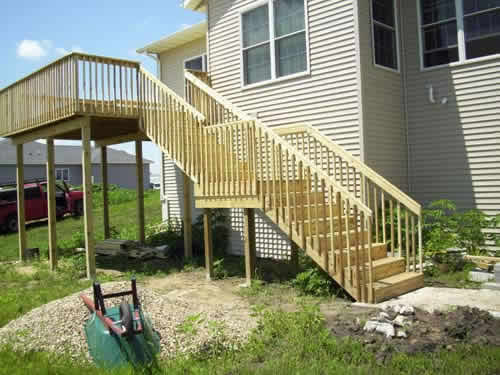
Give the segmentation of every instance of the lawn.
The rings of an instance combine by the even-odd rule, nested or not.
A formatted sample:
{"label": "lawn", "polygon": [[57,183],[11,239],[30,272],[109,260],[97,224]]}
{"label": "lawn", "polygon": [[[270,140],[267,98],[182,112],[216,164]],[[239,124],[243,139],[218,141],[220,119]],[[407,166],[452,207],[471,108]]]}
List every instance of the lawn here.
{"label": "lawn", "polygon": [[[260,262],[259,268],[263,274],[273,274],[267,282],[256,282],[252,288],[243,290],[241,294],[254,308],[259,320],[258,328],[252,333],[248,342],[241,349],[225,351],[215,343],[195,356],[180,356],[147,369],[125,368],[110,372],[97,369],[92,365],[69,357],[42,352],[19,353],[8,347],[0,347],[0,374],[53,374],[70,375],[94,373],[114,375],[137,374],[279,374],[451,374],[500,374],[500,348],[492,346],[456,346],[453,351],[445,349],[435,353],[420,353],[413,355],[398,354],[382,364],[364,344],[351,339],[343,340],[331,334],[318,307],[320,303],[325,303],[324,296],[310,296],[301,299],[296,312],[288,312],[264,307],[267,303],[292,288],[299,294],[308,290],[308,284],[321,285],[324,293],[332,293],[332,286],[324,283],[324,278],[316,272],[303,272],[301,277],[290,276],[288,272],[274,274],[278,268],[271,262]],[[80,242],[83,224],[81,218],[67,218],[58,223],[58,233],[62,256],[57,273],[48,271],[46,262],[36,262],[29,267],[6,264],[0,265],[0,327],[34,308],[84,289],[90,286],[90,281],[82,279],[83,257],[70,255],[70,248]],[[111,222],[116,236],[122,238],[136,238],[136,203],[131,193],[119,193],[122,197],[116,199],[111,207]],[[142,262],[138,264],[123,264],[125,273],[121,276],[109,276],[101,281],[129,278],[132,271],[141,280],[158,275],[159,269],[163,273],[181,271],[188,272],[197,264],[203,264],[203,257],[185,264],[181,259],[171,260],[156,267],[153,262]],[[225,256],[224,261],[217,261],[217,274],[222,277],[233,276],[244,277],[244,265],[241,258]],[[30,226],[28,230],[29,247],[39,247],[45,257],[47,250],[47,226],[43,223]],[[154,224],[160,222],[161,210],[158,191],[146,193],[145,204],[147,223]],[[17,260],[17,235],[9,234],[1,237],[2,249],[0,260]],[[97,206],[94,211],[96,238],[102,238],[102,210],[95,196]]]}
{"label": "lawn", "polygon": [[[130,191],[121,189],[111,192],[110,196],[112,204],[110,208],[110,221],[115,237],[125,239],[136,239],[137,227],[137,219],[135,195]],[[57,234],[58,246],[63,250],[80,245],[83,239],[83,217],[66,217],[62,220],[57,222]],[[47,257],[48,251],[48,229],[46,220],[28,225],[27,232],[28,248],[39,248],[43,257]],[[160,192],[156,190],[145,191],[145,209],[146,223],[152,224],[161,222]],[[18,235],[13,233],[0,235],[0,261],[18,260]],[[94,201],[97,207],[94,208],[94,225],[95,235],[97,240],[103,239],[103,210],[100,201],[100,195],[97,191],[94,195]]]}
{"label": "lawn", "polygon": [[[63,375],[96,373],[121,375],[130,374],[263,374],[276,375],[301,374],[307,375],[322,374],[447,374],[453,375],[484,374],[498,374],[500,370],[500,348],[480,346],[457,346],[454,351],[443,350],[434,354],[396,355],[386,363],[380,363],[374,355],[364,347],[363,343],[349,339],[342,340],[331,335],[318,308],[318,302],[312,298],[303,303],[297,312],[287,312],[270,309],[254,308],[260,322],[257,329],[252,333],[247,344],[239,350],[222,351],[215,343],[197,356],[180,356],[172,360],[158,363],[155,367],[141,370],[126,368],[113,371],[100,370],[87,363],[69,357],[41,352],[22,353],[13,351],[8,347],[0,347],[0,374],[59,374]],[[55,274],[42,270],[33,275],[20,275],[6,266],[1,266],[0,271],[3,287],[0,293],[0,303],[7,312],[0,315],[0,325],[36,306],[85,288],[89,285],[88,281],[70,281],[70,277],[63,272]],[[255,293],[273,293],[261,284]]]}

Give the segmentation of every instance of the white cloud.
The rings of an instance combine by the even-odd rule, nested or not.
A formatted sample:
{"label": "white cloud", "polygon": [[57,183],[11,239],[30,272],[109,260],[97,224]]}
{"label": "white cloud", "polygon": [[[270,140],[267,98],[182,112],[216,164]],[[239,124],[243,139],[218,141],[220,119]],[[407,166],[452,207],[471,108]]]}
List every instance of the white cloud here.
{"label": "white cloud", "polygon": [[33,60],[37,60],[43,57],[54,55],[64,56],[72,52],[85,52],[79,45],[74,45],[69,49],[61,47],[54,47],[54,43],[50,40],[32,40],[26,39],[21,41],[18,45],[17,49],[17,53],[18,57]]}
{"label": "white cloud", "polygon": [[22,58],[31,59],[35,60],[48,55],[48,49],[51,45],[50,41],[41,41],[31,40],[25,39],[20,42],[17,49],[17,55]]}
{"label": "white cloud", "polygon": [[180,26],[180,30],[184,30],[191,27],[192,26],[194,25],[188,24],[183,24]]}
{"label": "white cloud", "polygon": [[54,49],[56,54],[63,56],[73,52],[78,52],[83,53],[84,51],[80,46],[76,45],[73,45],[70,50],[60,47],[58,47]]}

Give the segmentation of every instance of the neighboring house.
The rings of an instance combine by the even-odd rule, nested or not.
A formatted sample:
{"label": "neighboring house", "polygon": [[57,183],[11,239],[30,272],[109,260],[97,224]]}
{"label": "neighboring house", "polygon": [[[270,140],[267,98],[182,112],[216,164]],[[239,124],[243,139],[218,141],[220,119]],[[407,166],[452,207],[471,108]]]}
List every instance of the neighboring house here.
{"label": "neighboring house", "polygon": [[[500,212],[500,2],[495,0],[184,0],[184,7],[206,13],[207,22],[184,30],[144,47],[139,51],[158,55],[161,79],[179,93],[183,94],[183,68],[208,70],[213,88],[245,112],[257,115],[266,125],[273,126],[304,122],[309,123],[423,204],[436,199],[453,199],[460,209],[476,208],[492,215]],[[163,176],[166,217],[181,215],[182,178],[169,159],[164,158]],[[258,250],[262,256],[281,254],[289,242],[262,218],[258,228]],[[233,250],[241,253],[240,231],[241,217],[238,210],[232,210]],[[199,58],[191,65],[185,62],[191,58]]]}
{"label": "neighboring house", "polygon": [[[82,155],[82,150],[81,146],[55,145],[55,166],[56,180],[66,182],[72,185],[82,185],[82,169],[81,165]],[[109,183],[128,189],[136,189],[136,171],[135,156],[119,150],[108,148],[108,175]],[[38,142],[32,142],[24,145],[25,179],[46,179],[46,164],[47,156],[46,145]],[[7,140],[2,140],[0,144],[0,184],[14,182],[16,178],[16,148]],[[99,149],[92,149],[92,179],[94,183],[101,183],[101,158]],[[144,160],[144,186],[146,190],[150,188],[150,160]]]}

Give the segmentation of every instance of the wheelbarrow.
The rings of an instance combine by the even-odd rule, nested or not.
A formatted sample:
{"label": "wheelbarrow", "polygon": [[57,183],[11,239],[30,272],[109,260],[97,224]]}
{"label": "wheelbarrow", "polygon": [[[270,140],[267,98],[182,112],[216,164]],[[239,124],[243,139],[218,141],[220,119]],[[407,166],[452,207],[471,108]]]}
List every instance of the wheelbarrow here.
{"label": "wheelbarrow", "polygon": [[[97,366],[104,368],[115,368],[130,364],[135,367],[148,364],[154,360],[155,354],[159,352],[160,346],[160,340],[159,336],[152,327],[151,321],[145,316],[142,310],[137,293],[136,279],[131,279],[131,290],[109,294],[103,294],[99,282],[93,282],[93,301],[83,293],[80,297],[89,310],[91,314],[84,327],[90,355]],[[106,299],[123,297],[132,296],[132,305],[125,301],[118,305],[106,309],[105,303]]]}

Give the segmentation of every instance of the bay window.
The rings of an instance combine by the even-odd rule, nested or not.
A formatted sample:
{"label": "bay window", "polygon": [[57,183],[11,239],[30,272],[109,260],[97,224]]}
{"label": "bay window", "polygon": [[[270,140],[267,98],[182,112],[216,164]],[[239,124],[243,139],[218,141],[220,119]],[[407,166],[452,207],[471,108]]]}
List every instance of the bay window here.
{"label": "bay window", "polygon": [[241,13],[242,53],[243,70],[242,75],[243,85],[248,85],[294,75],[300,73],[307,72],[308,68],[307,38],[306,31],[305,0],[265,0],[255,7]]}
{"label": "bay window", "polygon": [[500,0],[420,0],[420,24],[422,56],[422,62],[424,68],[442,65],[500,53]]}

